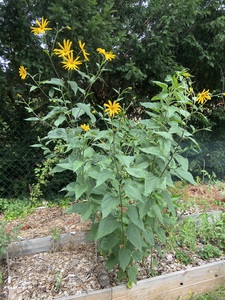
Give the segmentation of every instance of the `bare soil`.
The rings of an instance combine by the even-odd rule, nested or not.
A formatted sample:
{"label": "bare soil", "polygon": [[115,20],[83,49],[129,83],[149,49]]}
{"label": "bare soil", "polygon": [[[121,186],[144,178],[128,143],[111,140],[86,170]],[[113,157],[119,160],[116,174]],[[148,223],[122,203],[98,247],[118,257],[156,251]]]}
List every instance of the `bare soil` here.
{"label": "bare soil", "polygon": [[[57,299],[71,295],[86,293],[106,287],[111,287],[119,284],[116,277],[116,270],[108,274],[104,274],[104,261],[102,257],[97,255],[95,244],[90,242],[81,244],[77,246],[73,245],[67,245],[60,249],[46,253],[40,253],[17,258],[9,258],[8,263],[4,259],[0,263],[0,270],[3,274],[3,283],[0,287],[0,299],[17,300],[39,300],[43,299],[48,300]],[[80,232],[85,231],[90,229],[90,222],[82,223],[80,216],[75,214],[64,214],[64,210],[59,207],[55,208],[39,207],[32,214],[25,217],[24,220],[17,219],[9,222],[8,229],[20,225],[21,227],[18,239],[21,240],[39,237],[51,236],[56,229],[59,233]],[[202,202],[207,203],[209,209],[214,210],[224,210],[223,202],[225,201],[224,186],[217,187],[204,185],[206,186],[196,187],[190,186],[183,191],[184,195],[184,202],[195,199],[198,204],[191,213],[196,213],[204,208]],[[224,259],[224,257],[205,261],[193,256],[193,262],[186,266],[181,264],[175,257],[175,253],[165,253],[164,258],[161,257],[155,271],[156,275],[160,275],[197,266],[213,261]],[[145,266],[139,266],[140,275],[138,279],[142,279],[151,277],[150,270],[151,259],[149,257],[146,261]],[[106,275],[106,280],[101,281],[100,275]],[[154,258],[158,258],[156,253],[153,254]],[[0,214],[0,222],[4,216]],[[214,200],[219,200],[216,204]],[[103,286],[99,283],[104,283]]]}

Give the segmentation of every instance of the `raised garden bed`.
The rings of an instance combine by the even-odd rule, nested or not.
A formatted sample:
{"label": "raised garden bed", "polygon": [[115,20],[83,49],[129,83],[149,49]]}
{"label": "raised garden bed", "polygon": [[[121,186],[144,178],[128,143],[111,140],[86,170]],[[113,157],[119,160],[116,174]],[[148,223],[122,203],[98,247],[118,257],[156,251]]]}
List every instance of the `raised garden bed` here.
{"label": "raised garden bed", "polygon": [[[23,228],[20,241],[12,243],[9,247],[9,273],[5,264],[3,278],[5,284],[0,291],[0,299],[17,300],[53,300],[86,299],[101,300],[114,299],[121,300],[142,298],[159,300],[188,299],[191,293],[197,294],[212,290],[225,282],[225,257],[199,261],[194,259],[195,263],[184,266],[171,253],[160,259],[159,264],[155,269],[158,276],[154,277],[148,271],[150,262],[147,262],[146,270],[142,270],[137,284],[132,289],[128,289],[125,285],[116,281],[115,274],[110,274],[110,284],[103,289],[97,280],[98,276],[97,269],[99,264],[104,266],[104,260],[99,256],[96,262],[96,251],[94,243],[87,243],[86,236],[89,229],[89,224],[82,224],[78,216],[64,215],[60,209],[43,208],[37,210],[34,214],[23,221]],[[54,227],[62,232],[71,232],[61,234],[58,239],[51,237]],[[222,212],[209,212],[209,221],[220,216]],[[198,221],[199,211],[192,210],[190,214]],[[13,221],[10,226],[18,225],[20,221]],[[11,275],[7,284],[7,275]]]}
{"label": "raised garden bed", "polygon": [[[116,300],[124,300],[137,299],[140,297],[144,300],[158,300],[187,299],[192,294],[197,294],[207,292],[212,290],[225,282],[225,260],[220,260],[220,261],[209,263],[196,267],[188,267],[183,270],[159,276],[138,281],[137,285],[133,285],[132,289],[128,289],[126,285],[110,286],[102,290],[100,285],[98,291],[91,291],[83,287],[79,291],[73,295],[63,296],[50,296],[46,294],[46,298],[39,298],[44,299],[70,300],[74,299],[97,300],[105,300],[109,299]],[[30,256],[39,253],[43,253],[57,251],[66,247],[72,249],[74,249],[83,245],[88,245],[86,240],[87,232],[62,234],[57,241],[53,240],[51,236],[12,243],[9,247],[8,252],[11,257],[15,257],[29,255]],[[33,299],[40,299],[38,298],[30,298],[29,293],[24,293],[24,289],[19,287],[15,288],[13,285],[13,275],[12,278],[12,282],[8,284],[8,300]],[[53,253],[53,258],[57,259],[57,252]],[[76,277],[76,274],[71,273],[67,276]],[[44,259],[44,256],[38,256],[40,258]],[[91,249],[88,247],[87,251]]]}

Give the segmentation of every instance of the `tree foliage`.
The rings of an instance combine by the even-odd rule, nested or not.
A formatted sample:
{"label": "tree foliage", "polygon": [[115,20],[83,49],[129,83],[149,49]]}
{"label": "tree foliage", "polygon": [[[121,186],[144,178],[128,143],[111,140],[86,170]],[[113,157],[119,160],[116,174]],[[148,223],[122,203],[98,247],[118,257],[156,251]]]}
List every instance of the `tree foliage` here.
{"label": "tree foliage", "polygon": [[[30,28],[36,20],[43,16],[49,20],[52,28],[70,26],[71,30],[62,30],[58,37],[59,42],[66,38],[72,40],[75,47],[79,38],[86,43],[87,50],[93,55],[96,47],[102,47],[109,51],[112,49],[117,55],[117,59],[111,66],[111,76],[106,75],[103,81],[96,82],[92,87],[93,97],[92,101],[96,104],[101,104],[106,100],[114,97],[113,87],[120,89],[131,87],[137,96],[136,101],[146,98],[150,99],[156,92],[156,87],[152,84],[152,80],[163,80],[167,74],[171,74],[176,70],[187,68],[194,77],[196,92],[204,88],[219,92],[224,92],[225,64],[224,46],[225,42],[225,0],[172,0],[168,2],[163,0],[140,1],[142,0],[89,0],[85,1],[77,0],[23,0],[19,1],[5,0],[0,5],[0,110],[0,133],[2,146],[4,146],[7,132],[15,128],[23,131],[29,125],[23,120],[26,115],[23,107],[16,105],[17,94],[26,91],[29,99],[29,86],[22,84],[18,74],[19,65],[25,65],[33,75],[41,70],[44,75],[53,75],[45,54],[39,51],[43,41],[32,34]],[[218,133],[218,124],[224,128],[223,111],[219,105],[224,105],[224,99],[217,98],[209,108],[208,114],[213,126],[213,135]],[[37,95],[37,104],[40,113],[46,111],[46,100]],[[32,130],[28,134],[31,143],[43,128],[39,127],[37,131]],[[54,35],[53,31],[49,36],[49,46]],[[58,71],[60,76],[61,69],[60,65]],[[13,144],[8,140],[9,147]],[[220,126],[220,137],[222,135]],[[206,138],[211,139],[210,135]]]}

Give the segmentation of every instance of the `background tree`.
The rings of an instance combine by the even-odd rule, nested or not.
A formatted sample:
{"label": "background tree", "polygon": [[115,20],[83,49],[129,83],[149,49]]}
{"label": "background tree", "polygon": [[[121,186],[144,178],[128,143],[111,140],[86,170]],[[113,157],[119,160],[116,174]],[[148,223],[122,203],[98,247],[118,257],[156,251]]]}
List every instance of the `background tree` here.
{"label": "background tree", "polygon": [[[114,93],[112,88],[121,89],[131,86],[136,97],[134,105],[143,99],[150,98],[156,93],[156,87],[152,84],[152,80],[163,80],[166,75],[183,68],[187,68],[194,77],[196,91],[200,91],[204,88],[217,92],[224,92],[225,57],[224,53],[225,37],[225,21],[225,0],[171,0],[169,3],[163,0],[140,1],[128,0],[89,0],[85,1],[77,0],[47,0],[43,1],[29,0],[14,1],[10,0],[4,0],[0,7],[0,110],[0,130],[1,156],[0,169],[3,174],[4,181],[12,175],[12,171],[7,169],[11,160],[14,165],[19,158],[28,156],[31,160],[29,170],[43,157],[41,153],[29,147],[45,129],[42,125],[34,128],[23,119],[28,115],[23,107],[17,104],[17,93],[32,97],[28,92],[29,86],[24,84],[18,76],[18,69],[20,65],[25,65],[31,74],[41,71],[44,79],[54,76],[50,63],[46,58],[46,54],[40,51],[42,41],[32,34],[30,28],[35,21],[43,16],[49,20],[52,28],[70,26],[72,30],[62,30],[57,39],[62,42],[64,38],[72,40],[75,47],[79,38],[86,43],[87,50],[92,56],[96,55],[96,47],[102,47],[108,51],[112,49],[117,54],[117,59],[111,65],[111,73],[104,78],[105,83],[99,82],[92,87],[94,104],[100,104],[113,97]],[[200,137],[204,142],[202,155],[193,157],[193,170],[198,170],[204,161],[213,170],[215,163],[214,158],[218,156],[218,162],[225,158],[225,153],[222,146],[224,142],[224,98],[216,98],[207,105],[206,113],[211,121],[213,132]],[[33,175],[25,180],[24,170],[24,166],[20,165],[16,178],[24,179],[24,188],[16,194],[28,191],[28,182],[33,182]],[[48,104],[45,99],[38,94],[32,94],[37,104],[38,113],[44,112]],[[1,184],[2,193],[10,192],[9,185],[5,186],[2,179]],[[218,142],[217,149],[212,149],[210,142],[212,138]],[[217,165],[216,171],[222,178],[224,174],[221,166]],[[49,48],[54,36],[54,30],[49,33]],[[57,71],[61,73],[61,67],[59,63]],[[10,193],[15,194],[14,187]],[[132,101],[131,97],[125,101]],[[193,120],[194,123],[202,120]]]}

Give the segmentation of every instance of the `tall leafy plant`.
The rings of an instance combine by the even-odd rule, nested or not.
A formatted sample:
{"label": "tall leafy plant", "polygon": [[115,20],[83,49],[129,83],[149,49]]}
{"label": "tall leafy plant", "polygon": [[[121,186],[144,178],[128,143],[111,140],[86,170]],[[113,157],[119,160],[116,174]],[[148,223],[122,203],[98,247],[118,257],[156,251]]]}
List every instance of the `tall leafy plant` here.
{"label": "tall leafy plant", "polygon": [[[193,136],[195,128],[187,125],[192,115],[200,112],[197,102],[202,104],[212,98],[208,91],[204,91],[196,97],[191,86],[191,76],[184,70],[166,77],[165,82],[153,82],[162,90],[148,102],[142,102],[140,106],[142,117],[136,120],[128,116],[128,108],[123,103],[131,91],[129,87],[123,90],[114,90],[115,99],[106,101],[103,106],[97,105],[93,108],[91,87],[102,78],[102,73],[107,71],[106,66],[110,61],[116,58],[115,54],[102,48],[97,48],[98,56],[97,71],[94,75],[88,68],[89,60],[93,59],[85,49],[85,44],[79,39],[79,57],[74,55],[75,51],[70,40],[65,40],[56,48],[52,47],[52,52],[44,50],[50,59],[54,56],[58,56],[61,60],[62,66],[69,71],[64,78],[51,78],[50,80],[38,81],[36,76],[30,75],[25,66],[21,66],[19,71],[22,79],[30,76],[34,83],[30,88],[30,93],[39,88],[49,99],[48,113],[44,116],[35,111],[35,101],[28,101],[18,94],[19,99],[24,102],[28,111],[33,115],[29,120],[43,123],[50,127],[47,136],[40,138],[40,143],[36,147],[42,147],[47,156],[55,159],[57,154],[53,151],[53,145],[60,144],[62,150],[57,158],[53,172],[61,172],[70,171],[74,178],[64,189],[74,202],[66,213],[79,213],[84,221],[91,218],[92,224],[89,238],[98,242],[98,251],[106,257],[109,271],[115,266],[119,267],[118,279],[127,278],[129,288],[136,280],[138,272],[137,264],[144,261],[145,257],[150,254],[155,245],[166,242],[165,227],[172,222],[173,217],[176,213],[169,187],[173,186],[174,177],[194,183],[194,179],[188,169],[188,161],[183,155],[186,149],[181,146],[185,142],[189,145],[197,146]],[[42,18],[32,30],[35,34],[45,35],[47,30],[51,30],[49,22]],[[77,72],[77,81],[73,80],[73,72]],[[129,110],[133,105],[131,101]]]}

